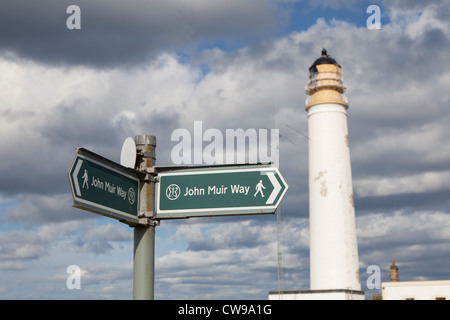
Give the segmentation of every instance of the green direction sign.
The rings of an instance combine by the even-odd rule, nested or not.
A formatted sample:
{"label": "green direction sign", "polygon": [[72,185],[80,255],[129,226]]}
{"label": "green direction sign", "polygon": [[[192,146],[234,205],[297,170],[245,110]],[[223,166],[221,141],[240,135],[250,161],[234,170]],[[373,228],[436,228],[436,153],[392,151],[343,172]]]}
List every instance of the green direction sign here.
{"label": "green direction sign", "polygon": [[206,169],[175,169],[170,172],[158,172],[159,182],[157,186],[157,217],[161,219],[168,218],[182,218],[187,217],[239,215],[274,213],[287,190],[288,186],[276,167],[251,165],[253,166],[227,167],[213,167]]}
{"label": "green direction sign", "polygon": [[133,222],[138,222],[139,188],[139,179],[136,172],[84,149],[78,148],[68,174],[75,207],[124,221]]}

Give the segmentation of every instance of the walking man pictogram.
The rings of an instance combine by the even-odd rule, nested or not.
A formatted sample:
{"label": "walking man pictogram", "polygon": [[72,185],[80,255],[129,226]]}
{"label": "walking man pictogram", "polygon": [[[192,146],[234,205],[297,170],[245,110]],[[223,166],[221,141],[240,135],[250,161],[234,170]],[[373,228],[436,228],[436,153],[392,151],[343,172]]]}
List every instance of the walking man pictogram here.
{"label": "walking man pictogram", "polygon": [[256,197],[256,195],[260,192],[262,197],[264,197],[264,195],[262,189],[266,189],[263,185],[262,180],[260,180],[258,184],[257,184],[255,188],[256,188],[256,193],[255,191],[254,197]]}
{"label": "walking man pictogram", "polygon": [[84,173],[82,177],[84,179],[82,187],[84,188],[84,187],[86,183],[86,188],[89,189],[88,179],[89,179],[87,170],[85,169],[84,168]]}

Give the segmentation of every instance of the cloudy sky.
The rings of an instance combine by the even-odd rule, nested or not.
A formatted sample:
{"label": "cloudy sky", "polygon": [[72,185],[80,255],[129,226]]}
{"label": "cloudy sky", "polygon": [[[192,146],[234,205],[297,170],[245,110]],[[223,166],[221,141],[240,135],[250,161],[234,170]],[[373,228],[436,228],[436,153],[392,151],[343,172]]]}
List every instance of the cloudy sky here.
{"label": "cloudy sky", "polygon": [[[366,291],[367,266],[379,265],[382,281],[387,281],[390,262],[395,259],[400,269],[400,280],[450,280],[450,65],[450,7],[447,0],[384,1],[278,0],[95,0],[40,0],[1,0],[0,5],[0,299],[132,299],[133,229],[115,220],[73,208],[67,172],[78,146],[119,162],[122,143],[128,137],[148,133],[157,136],[157,165],[172,165],[171,150],[177,144],[169,138],[178,127],[193,131],[194,121],[202,121],[203,129],[280,128],[280,169],[290,187],[277,216],[228,217],[165,221],[156,230],[156,264],[155,299],[267,299],[268,290],[309,289],[309,250],[307,136],[304,86],[308,79],[308,69],[324,47],[341,64],[350,105],[348,118],[362,289]],[[381,30],[367,29],[367,7],[373,3],[381,7]],[[68,290],[66,283],[69,265],[78,265],[82,270],[81,289]],[[73,3],[81,8],[81,29],[67,29],[67,7]]]}

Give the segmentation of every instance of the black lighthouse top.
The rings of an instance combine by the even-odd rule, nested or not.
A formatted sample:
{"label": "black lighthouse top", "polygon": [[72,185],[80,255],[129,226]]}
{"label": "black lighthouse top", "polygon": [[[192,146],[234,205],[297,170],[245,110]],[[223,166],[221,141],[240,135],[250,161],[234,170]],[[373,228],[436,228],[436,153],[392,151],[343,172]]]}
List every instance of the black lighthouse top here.
{"label": "black lighthouse top", "polygon": [[309,71],[314,73],[318,72],[316,66],[322,64],[332,64],[338,66],[339,68],[341,67],[335,59],[328,55],[326,49],[323,48],[322,51],[322,56],[317,59],[316,60],[309,69]]}

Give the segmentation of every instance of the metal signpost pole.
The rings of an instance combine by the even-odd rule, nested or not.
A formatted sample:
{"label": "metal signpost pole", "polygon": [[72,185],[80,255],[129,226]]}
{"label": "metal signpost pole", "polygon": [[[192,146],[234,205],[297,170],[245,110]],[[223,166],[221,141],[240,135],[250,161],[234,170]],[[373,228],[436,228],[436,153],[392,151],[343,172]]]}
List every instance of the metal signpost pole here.
{"label": "metal signpost pole", "polygon": [[151,135],[140,135],[135,137],[137,157],[136,165],[136,169],[145,173],[145,177],[141,184],[139,210],[138,215],[139,221],[143,225],[134,226],[134,262],[133,285],[133,298],[136,300],[154,300],[154,268],[155,246],[155,228],[157,223],[151,219],[154,215],[155,174],[154,170],[155,162],[155,157],[156,137]]}

